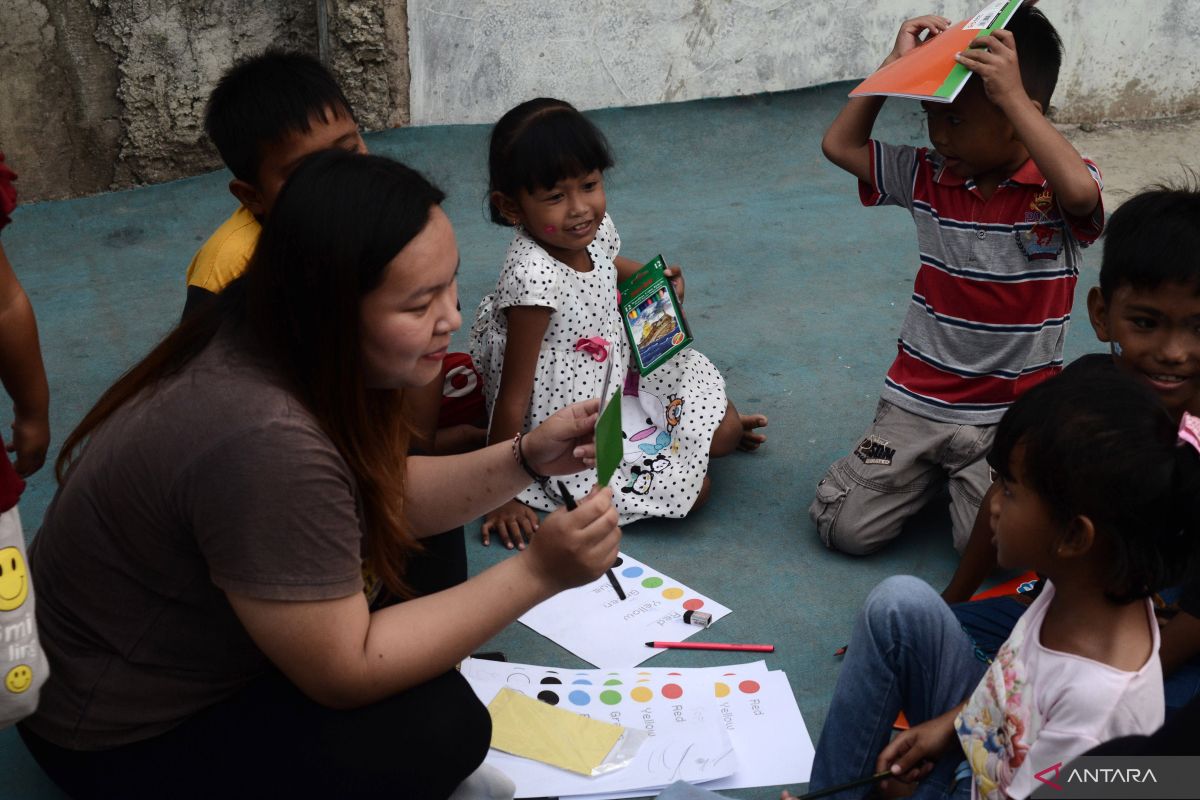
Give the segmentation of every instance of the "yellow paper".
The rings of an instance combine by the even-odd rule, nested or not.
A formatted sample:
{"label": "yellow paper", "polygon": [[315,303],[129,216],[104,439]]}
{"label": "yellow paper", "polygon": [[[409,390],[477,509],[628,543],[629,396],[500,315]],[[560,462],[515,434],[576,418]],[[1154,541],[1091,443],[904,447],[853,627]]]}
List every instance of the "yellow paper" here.
{"label": "yellow paper", "polygon": [[593,720],[564,709],[554,707],[506,687],[500,691],[488,706],[493,725],[491,746],[502,751],[588,776],[602,763],[622,734],[622,726]]}

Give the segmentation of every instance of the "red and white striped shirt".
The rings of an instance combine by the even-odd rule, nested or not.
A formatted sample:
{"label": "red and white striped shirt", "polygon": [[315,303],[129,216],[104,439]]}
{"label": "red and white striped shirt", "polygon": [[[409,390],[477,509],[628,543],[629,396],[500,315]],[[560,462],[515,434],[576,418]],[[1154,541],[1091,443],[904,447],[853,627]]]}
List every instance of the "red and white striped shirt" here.
{"label": "red and white striped shirt", "polygon": [[[871,140],[872,185],[859,183],[863,205],[898,205],[910,210],[917,228],[920,264],[909,309],[900,332],[897,356],[886,376],[882,398],[911,412],[939,421],[977,425],[995,424],[1019,394],[1059,372],[1080,261],[1079,249],[1093,243],[1103,231],[1104,210],[1099,204],[1089,219],[1076,219],[1063,214],[1052,190],[1031,158],[985,199],[970,178],[965,179],[944,168],[941,157],[928,149],[891,145]],[[1100,188],[1104,184],[1096,164],[1083,159]]]}

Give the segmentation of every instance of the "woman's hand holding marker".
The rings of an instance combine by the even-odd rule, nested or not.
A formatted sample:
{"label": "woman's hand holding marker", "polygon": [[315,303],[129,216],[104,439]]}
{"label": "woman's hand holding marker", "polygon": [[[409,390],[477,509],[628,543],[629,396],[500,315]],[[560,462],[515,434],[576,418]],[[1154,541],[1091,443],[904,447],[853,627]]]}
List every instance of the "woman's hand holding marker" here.
{"label": "woman's hand holding marker", "polygon": [[535,579],[546,582],[555,592],[589,583],[604,573],[616,560],[621,539],[617,510],[613,505],[611,489],[595,487],[586,497],[579,500],[575,509],[559,508],[544,519],[539,529],[539,534],[527,549],[524,558]]}

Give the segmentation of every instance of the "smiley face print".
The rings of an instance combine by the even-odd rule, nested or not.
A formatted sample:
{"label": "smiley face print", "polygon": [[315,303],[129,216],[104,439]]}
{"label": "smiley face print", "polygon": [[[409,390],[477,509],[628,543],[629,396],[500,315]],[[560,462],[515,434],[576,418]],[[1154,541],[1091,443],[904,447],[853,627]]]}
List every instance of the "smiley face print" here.
{"label": "smiley face print", "polygon": [[0,550],[0,611],[11,611],[20,607],[25,601],[28,595],[29,584],[26,565],[22,552],[16,547],[5,547]]}
{"label": "smiley face print", "polygon": [[33,682],[33,671],[28,665],[20,664],[11,669],[6,675],[4,679],[4,686],[10,692],[16,694],[22,693],[29,689]]}

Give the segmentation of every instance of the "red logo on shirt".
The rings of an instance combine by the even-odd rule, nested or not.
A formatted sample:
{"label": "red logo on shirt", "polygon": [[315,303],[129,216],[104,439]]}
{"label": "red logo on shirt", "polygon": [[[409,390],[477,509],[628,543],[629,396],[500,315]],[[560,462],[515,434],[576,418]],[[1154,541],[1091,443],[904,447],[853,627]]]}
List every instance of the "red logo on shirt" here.
{"label": "red logo on shirt", "polygon": [[[1035,773],[1034,777],[1041,782],[1057,790],[1062,791],[1063,787],[1053,781],[1058,778],[1062,762],[1059,762],[1039,772]],[[1049,778],[1045,777],[1049,772],[1054,772]]]}

